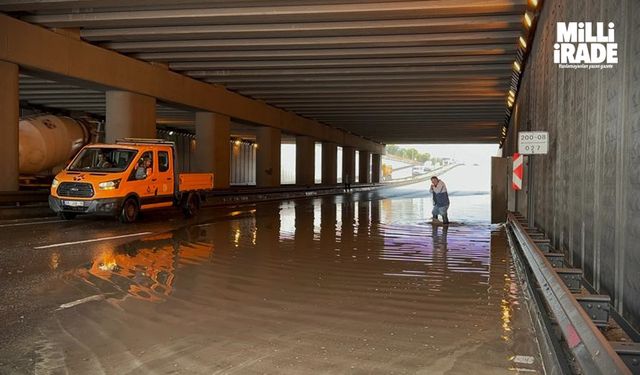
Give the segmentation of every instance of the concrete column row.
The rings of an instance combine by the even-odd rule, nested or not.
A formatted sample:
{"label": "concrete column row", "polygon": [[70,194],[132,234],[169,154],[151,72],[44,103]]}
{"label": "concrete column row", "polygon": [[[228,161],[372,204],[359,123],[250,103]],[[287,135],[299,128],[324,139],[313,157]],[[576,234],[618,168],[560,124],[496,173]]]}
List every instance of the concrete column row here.
{"label": "concrete column row", "polygon": [[[229,157],[229,145],[231,122],[228,116],[207,112],[196,112],[196,170],[200,172],[213,172],[215,176],[215,187],[223,189],[229,187],[230,162]],[[126,137],[147,138],[155,138],[155,112],[156,102],[154,98],[134,93],[119,91],[108,91],[106,96],[107,100],[107,142],[113,142],[117,139]],[[261,127],[257,130],[256,177],[256,186],[261,187],[280,187],[280,151],[282,136],[280,129]],[[310,186],[315,184],[315,139],[307,136],[296,136],[296,185]],[[337,144],[325,142],[322,149],[322,184],[335,184],[337,180]],[[343,147],[343,181],[355,183],[355,147]],[[368,183],[372,181],[371,168],[371,153],[360,150],[359,183]],[[374,182],[380,182],[380,155],[374,155]]]}
{"label": "concrete column row", "polygon": [[[198,170],[202,172],[214,172],[216,185],[219,189],[229,187],[229,160],[224,156],[229,154],[230,124],[230,119],[226,116],[211,113],[199,112],[196,116],[196,132],[198,144],[210,145],[206,147],[197,147]],[[261,187],[276,187],[280,185],[281,143],[281,133],[278,129],[267,127],[262,127],[257,130],[256,179],[256,186]],[[296,185],[311,186],[315,184],[315,141],[312,137],[304,136],[296,136]],[[334,186],[337,182],[337,144],[328,142],[322,142],[322,184]],[[380,171],[381,155],[360,151],[359,173],[360,177],[358,183],[380,182]],[[343,147],[343,181],[355,183],[355,148],[349,147]]]}
{"label": "concrete column row", "polygon": [[[18,191],[19,163],[19,67],[15,64],[0,61],[0,124],[0,191]],[[106,92],[106,142],[112,143],[121,138],[156,138],[156,98],[131,92],[111,90]],[[214,172],[216,188],[228,188],[230,179],[229,143],[230,139],[230,117],[210,112],[197,112],[195,118],[197,144],[196,149],[196,172]],[[281,145],[281,130],[269,127],[261,127],[257,129],[256,176],[256,186],[261,187],[276,187],[280,185]],[[315,139],[307,136],[296,136],[296,185],[310,186],[315,184]],[[337,143],[323,142],[322,147],[322,184],[333,185],[337,183]],[[370,153],[366,151],[360,151],[359,182],[380,182],[380,155],[373,155],[373,174],[371,174]],[[355,147],[343,147],[342,178],[344,182],[355,183]]]}
{"label": "concrete column row", "polygon": [[[359,178],[359,183],[379,183],[381,176],[381,155],[360,150],[359,153]],[[330,143],[323,143],[322,154],[322,183],[327,185],[336,184],[337,180],[337,145]],[[355,155],[355,148],[349,147],[343,147],[342,158],[342,181],[348,183],[354,183],[356,174]]]}

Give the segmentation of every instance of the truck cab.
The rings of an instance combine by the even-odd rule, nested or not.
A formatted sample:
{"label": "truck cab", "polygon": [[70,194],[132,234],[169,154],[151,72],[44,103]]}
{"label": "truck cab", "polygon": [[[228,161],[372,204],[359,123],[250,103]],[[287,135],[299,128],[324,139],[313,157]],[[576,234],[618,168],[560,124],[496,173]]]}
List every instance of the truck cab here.
{"label": "truck cab", "polygon": [[140,211],[174,206],[182,209],[187,217],[195,215],[207,191],[213,189],[213,173],[177,173],[175,145],[168,141],[153,139],[122,139],[113,144],[94,144],[86,146],[76,155],[66,168],[56,175],[51,186],[49,201],[50,208],[64,219],[73,219],[79,214],[96,214],[116,216],[123,222],[134,222]]}

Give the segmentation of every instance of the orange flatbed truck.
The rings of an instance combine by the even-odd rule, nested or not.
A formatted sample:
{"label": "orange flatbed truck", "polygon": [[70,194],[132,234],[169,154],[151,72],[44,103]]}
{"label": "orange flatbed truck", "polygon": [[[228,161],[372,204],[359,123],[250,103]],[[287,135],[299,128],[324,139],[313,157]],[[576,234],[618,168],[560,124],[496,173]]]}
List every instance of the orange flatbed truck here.
{"label": "orange flatbed truck", "polygon": [[114,144],[93,144],[85,146],[74,158],[64,170],[57,174],[52,183],[49,199],[49,207],[64,219],[73,219],[79,214],[97,214],[117,217],[121,222],[128,223],[135,221],[141,211],[169,207],[179,207],[187,218],[196,215],[201,203],[214,185],[214,176],[210,173],[177,173],[177,159],[174,142],[156,139],[140,139],[129,138],[116,141]]}

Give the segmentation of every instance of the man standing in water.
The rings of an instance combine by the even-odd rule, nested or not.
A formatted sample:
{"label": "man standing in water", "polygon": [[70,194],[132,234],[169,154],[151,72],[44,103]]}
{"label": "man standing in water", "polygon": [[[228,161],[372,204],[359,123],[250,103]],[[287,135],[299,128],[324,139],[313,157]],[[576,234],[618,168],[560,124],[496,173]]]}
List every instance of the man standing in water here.
{"label": "man standing in water", "polygon": [[433,222],[436,223],[438,222],[438,215],[442,215],[443,220],[443,224],[448,225],[449,223],[447,212],[450,204],[446,186],[444,182],[440,180],[434,175],[431,179],[431,184],[430,191],[433,197],[434,207],[432,211],[433,218]]}

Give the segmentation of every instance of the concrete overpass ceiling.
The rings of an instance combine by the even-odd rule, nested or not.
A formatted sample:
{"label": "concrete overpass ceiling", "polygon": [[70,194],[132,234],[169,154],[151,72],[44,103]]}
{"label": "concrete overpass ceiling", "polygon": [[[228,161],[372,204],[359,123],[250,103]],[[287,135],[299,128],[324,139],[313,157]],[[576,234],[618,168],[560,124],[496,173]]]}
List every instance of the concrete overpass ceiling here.
{"label": "concrete overpass ceiling", "polygon": [[[166,64],[170,69],[203,81],[224,86],[245,95],[322,122],[384,143],[461,142],[497,142],[506,109],[505,96],[511,81],[514,61],[518,54],[517,41],[522,32],[527,0],[487,0],[483,1],[449,0],[414,1],[314,0],[167,1],[133,0],[128,2],[83,0],[42,0],[34,1],[0,0],[0,10],[45,27],[78,29],[82,39],[146,61]],[[88,97],[85,106],[95,105]]]}
{"label": "concrete overpass ceiling", "polygon": [[26,74],[20,74],[19,81],[19,90],[20,100],[23,106],[27,105],[40,107],[44,110],[56,111],[83,112],[99,117],[105,115],[105,92],[81,87],[76,85],[64,82],[59,82],[48,79]]}
{"label": "concrete overpass ceiling", "polygon": [[[54,113],[85,113],[102,119],[106,112],[105,92],[96,90],[85,88],[66,82],[60,82],[23,73],[20,77],[20,99],[23,105]],[[162,129],[177,129],[195,132],[195,112],[182,108],[176,107],[168,103],[158,102],[156,106],[157,126]],[[241,138],[247,140],[256,140],[256,125],[248,124],[238,120],[231,120],[231,138]]]}
{"label": "concrete overpass ceiling", "polygon": [[[44,111],[85,113],[100,118],[104,117],[106,112],[106,103],[105,92],[88,88],[81,87],[67,82],[60,82],[27,74],[21,74],[19,79],[20,95],[20,100],[24,106],[30,106],[37,107]],[[174,107],[166,103],[158,102],[156,106],[157,124],[161,126],[184,127],[192,130],[195,118],[195,114],[191,111]]]}

